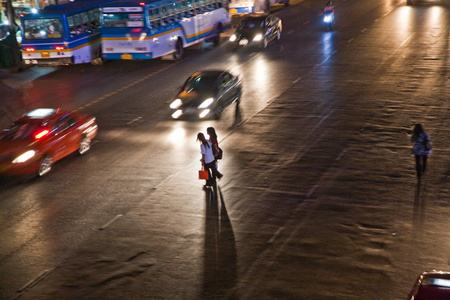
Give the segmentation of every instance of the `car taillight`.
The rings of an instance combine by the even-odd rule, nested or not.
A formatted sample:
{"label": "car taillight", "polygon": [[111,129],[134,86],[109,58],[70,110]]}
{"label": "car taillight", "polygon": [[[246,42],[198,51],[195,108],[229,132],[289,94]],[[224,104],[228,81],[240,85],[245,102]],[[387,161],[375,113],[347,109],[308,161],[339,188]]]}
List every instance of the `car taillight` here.
{"label": "car taillight", "polygon": [[55,49],[59,51],[62,50],[64,50],[66,48],[62,46],[56,46]]}
{"label": "car taillight", "polygon": [[29,47],[25,48],[25,51],[28,52],[34,52],[35,50],[35,49],[31,47]]}
{"label": "car taillight", "polygon": [[50,130],[45,129],[40,131],[36,134],[34,135],[36,136],[34,136],[36,140],[40,140],[41,139],[47,135],[48,135],[49,131]]}

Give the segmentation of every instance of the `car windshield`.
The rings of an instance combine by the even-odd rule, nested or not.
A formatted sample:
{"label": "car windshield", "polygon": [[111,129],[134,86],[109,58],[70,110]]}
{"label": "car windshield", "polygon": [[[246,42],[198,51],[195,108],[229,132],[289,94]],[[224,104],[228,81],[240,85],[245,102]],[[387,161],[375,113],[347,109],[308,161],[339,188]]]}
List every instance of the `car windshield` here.
{"label": "car windshield", "polygon": [[239,25],[238,29],[251,29],[264,28],[264,21],[257,19],[259,20],[253,20],[249,19],[249,20],[242,21]]}
{"label": "car windshield", "polygon": [[211,90],[215,88],[215,84],[216,78],[214,77],[203,76],[199,75],[199,76],[190,77],[183,87],[183,90],[188,91],[198,91]]}
{"label": "car windshield", "polygon": [[4,130],[4,134],[1,139],[12,140],[24,140],[32,137],[32,135],[37,129],[40,125],[39,123],[29,122],[25,122],[27,123],[13,123],[10,127],[9,129]]}

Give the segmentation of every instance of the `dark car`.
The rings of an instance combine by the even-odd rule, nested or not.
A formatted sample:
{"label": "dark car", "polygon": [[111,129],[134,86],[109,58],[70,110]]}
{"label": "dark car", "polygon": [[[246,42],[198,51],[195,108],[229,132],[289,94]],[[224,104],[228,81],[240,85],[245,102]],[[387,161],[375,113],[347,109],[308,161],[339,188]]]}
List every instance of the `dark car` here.
{"label": "dark car", "polygon": [[84,154],[90,149],[91,141],[97,134],[97,126],[95,117],[81,114],[77,112],[64,112],[57,109],[47,108],[41,108],[29,112],[11,124],[9,128],[5,129],[0,137],[0,175],[6,176],[17,175],[30,175],[34,174],[42,176],[50,171],[53,163],[76,151],[80,154]]}
{"label": "dark car", "polygon": [[230,40],[234,48],[252,46],[256,46],[265,48],[271,41],[275,39],[279,40],[281,36],[282,26],[282,22],[277,16],[264,13],[253,13],[240,21],[235,32],[231,35]]}
{"label": "dark car", "polygon": [[242,91],[241,76],[236,76],[227,71],[217,70],[209,70],[207,71],[198,71],[189,76],[189,77],[183,85],[174,100],[170,102],[171,115],[173,119],[187,118],[192,117],[202,119],[213,117],[218,119],[222,111],[229,105],[236,101],[239,105]]}
{"label": "dark car", "polygon": [[417,279],[407,299],[410,300],[427,300],[446,299],[450,299],[450,272],[432,271],[421,273]]}

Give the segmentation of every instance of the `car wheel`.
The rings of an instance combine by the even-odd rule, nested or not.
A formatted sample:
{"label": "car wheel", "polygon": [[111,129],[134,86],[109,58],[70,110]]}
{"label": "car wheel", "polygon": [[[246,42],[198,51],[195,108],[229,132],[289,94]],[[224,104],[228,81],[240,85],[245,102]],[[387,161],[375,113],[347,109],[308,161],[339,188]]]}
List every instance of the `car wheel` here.
{"label": "car wheel", "polygon": [[220,118],[221,114],[222,110],[222,109],[223,108],[219,107],[215,110],[213,117],[215,120],[221,119]]}
{"label": "car wheel", "polygon": [[83,137],[80,142],[80,145],[78,151],[79,154],[82,155],[88,151],[90,150],[91,140],[89,138],[85,137]]}
{"label": "car wheel", "polygon": [[183,58],[184,52],[182,40],[179,37],[178,39],[175,46],[175,52],[173,53],[173,57],[175,60],[179,60],[179,59]]}
{"label": "car wheel", "polygon": [[38,175],[42,177],[43,176],[50,172],[50,171],[52,167],[52,158],[49,156],[45,156],[42,160],[39,167],[38,174]]}

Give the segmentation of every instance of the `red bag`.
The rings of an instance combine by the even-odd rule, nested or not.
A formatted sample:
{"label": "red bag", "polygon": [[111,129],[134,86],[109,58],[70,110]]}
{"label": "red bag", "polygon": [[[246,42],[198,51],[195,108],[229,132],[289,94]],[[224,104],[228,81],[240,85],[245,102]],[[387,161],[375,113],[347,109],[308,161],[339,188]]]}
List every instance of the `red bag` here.
{"label": "red bag", "polygon": [[209,174],[208,170],[205,170],[203,166],[201,170],[199,170],[199,179],[204,180],[208,180],[209,178]]}

